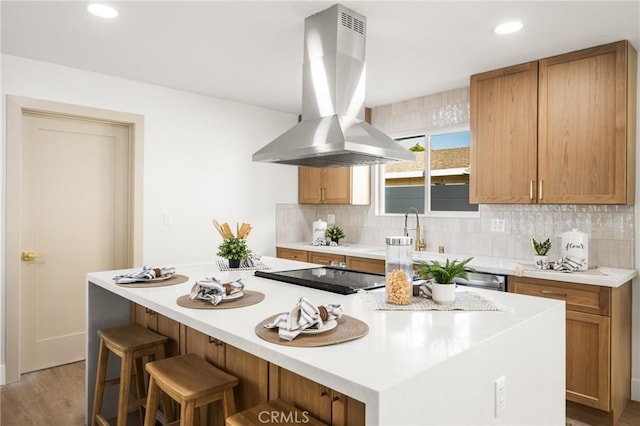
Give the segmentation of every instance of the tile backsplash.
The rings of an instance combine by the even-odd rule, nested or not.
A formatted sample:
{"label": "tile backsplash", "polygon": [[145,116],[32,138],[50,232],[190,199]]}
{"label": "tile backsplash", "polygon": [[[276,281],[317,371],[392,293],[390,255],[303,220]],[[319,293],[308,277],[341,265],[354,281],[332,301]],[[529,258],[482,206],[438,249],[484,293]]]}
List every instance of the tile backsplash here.
{"label": "tile backsplash", "polygon": [[[541,239],[550,238],[553,245],[548,255],[553,259],[561,256],[561,234],[574,228],[587,233],[590,237],[589,250],[589,259],[591,266],[604,266],[624,268],[634,268],[634,206],[567,205],[479,205],[479,218],[420,217],[422,236],[427,244],[427,251],[437,251],[439,246],[445,246],[445,252],[475,256],[483,256],[519,259],[532,262],[533,251],[531,245],[531,238]],[[346,236],[341,242],[383,247],[386,235],[402,235],[404,224],[404,215],[376,216],[374,206],[342,206],[278,204],[276,208],[276,242],[294,242],[311,241],[311,223],[319,218],[326,221],[329,214],[335,214],[335,223],[344,229]],[[505,232],[492,231],[492,219],[501,219],[505,221]],[[409,217],[409,228],[415,227],[415,217]]]}

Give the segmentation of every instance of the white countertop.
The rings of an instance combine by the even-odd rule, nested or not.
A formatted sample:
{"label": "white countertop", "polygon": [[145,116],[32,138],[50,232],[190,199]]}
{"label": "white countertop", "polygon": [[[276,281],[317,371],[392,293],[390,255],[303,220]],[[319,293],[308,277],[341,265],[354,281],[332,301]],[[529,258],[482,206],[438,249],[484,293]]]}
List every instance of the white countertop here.
{"label": "white countertop", "polygon": [[[637,276],[637,270],[603,267],[598,267],[585,272],[574,272],[568,273],[536,269],[532,260],[524,260],[479,256],[471,256],[463,254],[451,253],[443,254],[425,251],[418,251],[414,253],[414,261],[423,261],[453,259],[465,259],[469,257],[474,257],[468,265],[480,272],[527,277],[610,287],[619,287]],[[385,246],[380,247],[351,244],[336,246],[316,246],[303,242],[295,242],[293,243],[277,243],[278,247],[301,250],[329,253],[340,255],[361,257],[385,260]]]}
{"label": "white countertop", "polygon": [[[189,276],[189,282],[172,286],[148,288],[133,288],[115,285],[112,278],[125,271],[96,272],[87,275],[88,281],[122,297],[147,307],[179,322],[334,389],[361,401],[377,406],[384,392],[401,386],[420,374],[440,366],[474,348],[485,344],[515,328],[528,324],[542,323],[543,318],[564,318],[564,302],[507,293],[478,290],[512,309],[507,312],[449,312],[429,311],[425,312],[373,311],[364,307],[359,294],[340,295],[256,277],[252,271],[220,272],[215,262],[203,264],[178,265],[175,272]],[[340,303],[345,313],[366,322],[370,328],[368,335],[356,340],[336,345],[309,349],[283,346],[264,341],[254,333],[254,325],[273,314],[288,311],[294,306],[302,295],[315,304]],[[189,309],[176,305],[177,298],[188,293],[195,280],[214,275],[223,282],[243,277],[247,289],[263,292],[266,296],[264,301],[255,305],[237,309],[213,310]],[[266,257],[261,260],[273,270],[299,269],[318,265]],[[375,408],[368,407],[369,420],[377,418],[378,414],[369,412]]]}

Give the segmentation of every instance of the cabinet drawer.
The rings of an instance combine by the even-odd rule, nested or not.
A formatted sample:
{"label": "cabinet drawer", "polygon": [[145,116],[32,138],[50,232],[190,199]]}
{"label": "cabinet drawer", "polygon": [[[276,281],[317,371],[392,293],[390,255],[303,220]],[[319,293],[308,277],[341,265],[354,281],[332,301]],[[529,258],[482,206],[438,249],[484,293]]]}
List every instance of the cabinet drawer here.
{"label": "cabinet drawer", "polygon": [[301,250],[290,249],[277,247],[276,252],[277,257],[280,258],[305,262],[307,262],[308,257],[307,255],[307,251]]}
{"label": "cabinet drawer", "polygon": [[341,255],[337,255],[326,253],[313,252],[309,252],[308,261],[311,263],[326,265],[330,265],[332,261],[335,262],[345,262],[345,256]]}
{"label": "cabinet drawer", "polygon": [[380,273],[385,274],[385,261],[383,260],[364,258],[347,256],[346,259],[347,268],[350,269],[367,272]]}
{"label": "cabinet drawer", "polygon": [[521,277],[512,277],[509,286],[509,291],[515,293],[543,297],[556,299],[566,301],[566,310],[609,316],[610,312],[610,300],[611,288],[592,285],[570,283],[550,280],[545,280]]}

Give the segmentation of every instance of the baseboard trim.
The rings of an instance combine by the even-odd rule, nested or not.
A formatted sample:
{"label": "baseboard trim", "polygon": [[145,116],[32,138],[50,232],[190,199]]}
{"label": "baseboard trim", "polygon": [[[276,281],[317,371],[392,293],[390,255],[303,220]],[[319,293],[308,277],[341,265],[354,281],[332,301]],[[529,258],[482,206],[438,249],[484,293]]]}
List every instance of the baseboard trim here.
{"label": "baseboard trim", "polygon": [[632,378],[631,383],[631,399],[635,401],[640,401],[640,379]]}
{"label": "baseboard trim", "polygon": [[6,379],[5,368],[5,364],[0,364],[0,385],[6,385]]}

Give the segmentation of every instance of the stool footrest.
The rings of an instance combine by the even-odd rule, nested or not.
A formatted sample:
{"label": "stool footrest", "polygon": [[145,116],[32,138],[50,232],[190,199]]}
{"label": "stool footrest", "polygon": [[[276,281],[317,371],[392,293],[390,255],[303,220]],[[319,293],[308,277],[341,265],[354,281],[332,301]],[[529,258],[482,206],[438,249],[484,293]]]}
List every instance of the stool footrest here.
{"label": "stool footrest", "polygon": [[97,423],[101,426],[111,426],[109,422],[100,414],[98,414],[95,419],[96,423]]}

